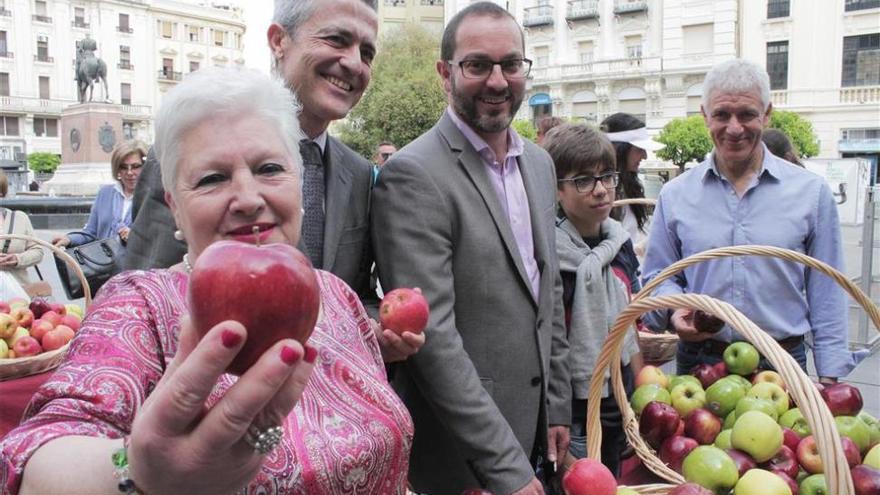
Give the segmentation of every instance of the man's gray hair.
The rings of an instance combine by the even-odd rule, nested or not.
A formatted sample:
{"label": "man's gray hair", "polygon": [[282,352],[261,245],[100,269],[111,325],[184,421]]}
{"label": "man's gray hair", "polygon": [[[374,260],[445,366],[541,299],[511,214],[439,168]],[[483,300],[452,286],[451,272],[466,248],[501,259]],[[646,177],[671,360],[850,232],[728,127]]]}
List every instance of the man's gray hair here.
{"label": "man's gray hair", "polygon": [[[246,116],[255,116],[264,120],[272,127],[277,129],[298,170],[301,171],[301,157],[299,151],[299,141],[304,137],[297,118],[300,107],[294,95],[277,79],[253,69],[212,67],[199,70],[188,75],[166,95],[155,117],[155,134],[154,151],[160,163],[163,187],[174,196],[176,192],[177,170],[181,159],[180,152],[181,142],[186,133],[208,119],[219,117],[233,121]],[[235,136],[218,135],[215,139],[222,140],[235,139]]]}
{"label": "man's gray hair", "polygon": [[755,92],[761,98],[762,110],[766,110],[770,102],[770,86],[769,77],[766,70],[758,64],[742,59],[733,59],[715,65],[705,77],[702,90],[702,105],[707,114],[711,111],[709,104],[711,96],[716,92],[735,93]]}
{"label": "man's gray hair", "polygon": [[[310,18],[315,9],[319,7],[320,2],[313,0],[274,0],[274,11],[272,22],[281,25],[292,39],[299,27]],[[377,9],[377,0],[363,0],[363,2],[376,12]]]}

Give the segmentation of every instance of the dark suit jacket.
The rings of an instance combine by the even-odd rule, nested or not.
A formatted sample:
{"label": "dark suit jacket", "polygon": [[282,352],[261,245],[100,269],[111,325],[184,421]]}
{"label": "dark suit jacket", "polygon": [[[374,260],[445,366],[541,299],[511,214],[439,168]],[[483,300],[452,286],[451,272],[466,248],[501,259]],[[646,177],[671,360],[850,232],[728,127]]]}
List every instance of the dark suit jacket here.
{"label": "dark suit jacket", "polygon": [[[325,152],[326,171],[325,220],[323,264],[320,268],[329,271],[342,279],[360,295],[366,306],[377,306],[375,291],[370,291],[370,268],[372,264],[369,223],[370,195],[372,183],[372,171],[370,163],[338,140],[328,136]],[[148,159],[138,183],[133,201],[137,209],[129,240],[125,267],[129,269],[144,269],[170,266],[179,262],[186,251],[185,244],[174,239],[175,221],[165,201],[159,164],[156,159]]]}
{"label": "dark suit jacket", "polygon": [[384,165],[373,193],[372,231],[381,282],[385,291],[398,287],[420,287],[429,302],[431,311],[425,346],[397,369],[394,384],[410,411],[416,426],[409,478],[416,492],[459,494],[464,488],[481,486],[497,493],[509,493],[525,485],[535,475],[529,459],[534,447],[545,447],[548,424],[570,424],[570,389],[567,363],[568,347],[563,323],[562,288],[555,246],[556,187],[554,167],[548,154],[528,141],[518,163],[529,200],[536,259],[540,270],[539,299],[535,301],[509,224],[482,159],[445,113],[438,125],[401,150]]}

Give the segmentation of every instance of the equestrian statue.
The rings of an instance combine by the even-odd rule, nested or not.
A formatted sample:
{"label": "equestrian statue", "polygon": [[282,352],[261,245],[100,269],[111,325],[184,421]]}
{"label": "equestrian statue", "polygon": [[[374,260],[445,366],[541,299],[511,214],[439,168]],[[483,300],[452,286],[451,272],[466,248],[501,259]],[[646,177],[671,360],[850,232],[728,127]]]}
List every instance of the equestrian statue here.
{"label": "equestrian statue", "polygon": [[97,44],[95,40],[87,37],[77,43],[76,58],[76,77],[79,101],[81,103],[86,103],[86,89],[89,92],[88,101],[92,101],[94,82],[100,80],[103,84],[103,96],[105,101],[110,102],[107,83],[106,79],[107,69],[105,62],[94,54],[97,48]]}

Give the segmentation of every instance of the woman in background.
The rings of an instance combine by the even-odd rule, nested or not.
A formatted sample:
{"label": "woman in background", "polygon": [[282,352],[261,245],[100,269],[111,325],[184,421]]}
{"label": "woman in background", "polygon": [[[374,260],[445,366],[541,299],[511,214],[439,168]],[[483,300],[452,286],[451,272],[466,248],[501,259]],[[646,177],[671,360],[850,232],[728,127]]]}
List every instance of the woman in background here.
{"label": "woman in background", "polygon": [[765,129],[762,134],[762,140],[772,154],[789,162],[799,166],[804,167],[799,158],[791,142],[786,134],[777,129]]}
{"label": "woman in background", "polygon": [[[24,289],[30,284],[30,279],[27,273],[27,268],[38,264],[43,259],[43,250],[37,243],[16,239],[2,239],[0,243],[0,270],[8,271]],[[4,208],[0,208],[0,218],[2,218],[2,226],[0,226],[0,234],[14,234],[35,237],[34,230],[27,214],[21,211],[17,211]],[[0,170],[0,198],[5,198],[8,192],[9,183],[7,175]]]}

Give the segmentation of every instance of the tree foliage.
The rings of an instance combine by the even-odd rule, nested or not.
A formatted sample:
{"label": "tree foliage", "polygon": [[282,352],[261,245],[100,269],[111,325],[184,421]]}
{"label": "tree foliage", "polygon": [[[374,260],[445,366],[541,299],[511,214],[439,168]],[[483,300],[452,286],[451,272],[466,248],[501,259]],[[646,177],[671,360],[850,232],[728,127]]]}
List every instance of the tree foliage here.
{"label": "tree foliage", "polygon": [[516,119],[512,121],[511,125],[518,134],[522,137],[530,140],[535,141],[537,134],[537,130],[534,124],[530,120],[524,119]]}
{"label": "tree foliage", "polygon": [[389,140],[402,147],[431,128],[439,118],[447,102],[435,66],[439,57],[440,35],[411,22],[391,32],[380,41],[379,52],[373,64],[371,82],[361,101],[350,113],[347,120],[339,126],[341,140],[365,157],[371,157],[376,144],[384,140]]}
{"label": "tree foliage", "polygon": [[60,164],[61,160],[60,156],[47,152],[36,152],[29,154],[27,159],[29,168],[35,172],[40,173],[54,173],[54,172]]}
{"label": "tree foliage", "polygon": [[805,158],[816,156],[819,152],[819,144],[810,122],[794,112],[781,110],[773,110],[770,116],[769,127],[778,129],[789,137],[799,156]]}
{"label": "tree foliage", "polygon": [[695,115],[690,117],[673,119],[665,126],[657,137],[657,141],[666,144],[665,148],[656,152],[657,156],[663,159],[668,160],[682,168],[686,162],[694,160],[699,162],[703,160],[706,154],[712,150],[713,144],[709,132],[701,115]]}

